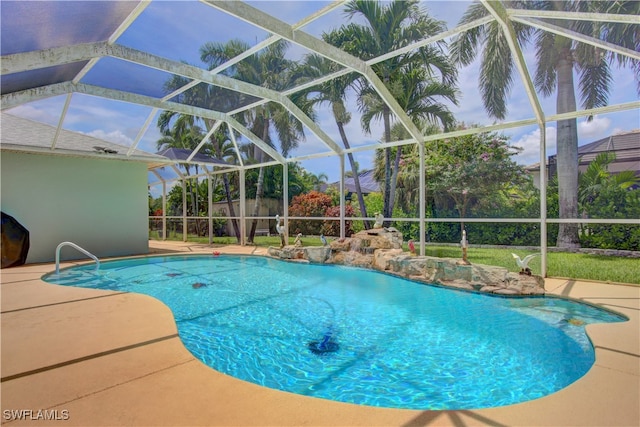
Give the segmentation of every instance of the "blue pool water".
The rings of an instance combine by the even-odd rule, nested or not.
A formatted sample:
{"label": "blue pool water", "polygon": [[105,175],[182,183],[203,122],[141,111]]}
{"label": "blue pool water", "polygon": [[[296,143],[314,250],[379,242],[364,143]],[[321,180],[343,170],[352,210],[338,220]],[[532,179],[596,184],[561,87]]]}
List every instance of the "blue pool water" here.
{"label": "blue pool water", "polygon": [[594,363],[594,351],[583,327],[589,323],[625,321],[623,316],[585,304],[553,297],[503,298],[451,290],[417,283],[377,272],[355,268],[289,263],[269,258],[245,256],[171,256],[104,262],[97,273],[93,264],[64,270],[45,276],[43,280],[58,284],[147,294],[164,302],[173,311],[181,340],[194,355],[212,368],[238,378],[276,389],[327,399],[375,406],[420,409],[467,409],[507,405],[542,397],[565,387],[584,375]]}

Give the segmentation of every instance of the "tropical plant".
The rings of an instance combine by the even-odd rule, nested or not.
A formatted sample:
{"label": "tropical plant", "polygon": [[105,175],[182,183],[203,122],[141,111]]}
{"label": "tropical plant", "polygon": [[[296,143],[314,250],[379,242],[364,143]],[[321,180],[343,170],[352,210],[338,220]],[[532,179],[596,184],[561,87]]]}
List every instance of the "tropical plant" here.
{"label": "tropical plant", "polygon": [[[586,218],[640,218],[640,189],[636,188],[640,180],[633,171],[624,171],[614,174],[609,171],[609,165],[617,158],[613,152],[605,152],[597,155],[584,172],[579,173],[579,205],[582,216]],[[606,224],[585,224],[580,231],[581,243],[589,247],[634,250],[640,249],[640,226],[634,225]]]}
{"label": "tropical plant", "polygon": [[613,187],[622,190],[627,190],[640,182],[640,178],[635,175],[634,171],[622,171],[616,174],[612,174],[609,170],[609,165],[617,158],[614,152],[604,152],[597,155],[593,161],[591,161],[584,172],[580,172],[578,177],[579,187],[579,193],[578,197],[579,203],[583,216],[588,215],[589,209],[595,201],[607,187]]}
{"label": "tropical plant", "polygon": [[[616,185],[605,185],[595,197],[589,206],[587,213],[590,218],[640,219],[640,189],[624,189]],[[640,224],[612,224],[590,223],[584,225],[581,230],[581,241],[584,246],[607,249],[630,250],[636,251],[640,250]]]}
{"label": "tropical plant", "polygon": [[[227,132],[222,131],[219,127],[210,138],[214,153],[216,158],[220,160],[224,160],[231,164],[236,163],[236,155],[235,148]],[[223,185],[229,211],[229,213],[236,238],[239,244],[241,241],[241,234],[234,207],[230,181],[228,172],[222,174]],[[207,120],[209,129],[213,126],[212,122]]]}
{"label": "tropical plant", "polygon": [[[201,128],[195,124],[195,121],[192,116],[181,115],[175,120],[171,121],[172,113],[164,111],[159,118],[158,123],[162,136],[156,143],[158,151],[171,148],[194,150],[204,136]],[[189,190],[191,204],[186,210],[193,216],[198,216],[198,205],[197,180],[189,179],[192,165],[198,174],[198,166],[185,163],[182,166],[186,173],[185,183]]]}
{"label": "tropical plant", "polygon": [[[340,237],[340,220],[324,220],[321,231],[325,236],[333,236]],[[340,213],[341,209],[340,206],[330,206],[325,210],[324,217],[331,217],[340,218]],[[345,222],[345,236],[350,236],[354,233],[353,225],[353,221],[347,220]],[[353,217],[355,212],[353,206],[348,203],[345,207],[345,218]]]}
{"label": "tropical plant", "polygon": [[311,190],[320,191],[321,187],[328,182],[328,176],[326,173],[322,172],[318,174],[314,174],[307,171],[306,178]]}
{"label": "tropical plant", "polygon": [[[225,72],[232,77],[273,90],[282,91],[291,85],[295,75],[296,66],[294,62],[284,57],[289,44],[285,41],[281,40],[225,70]],[[295,117],[280,104],[271,102],[251,109],[244,114],[244,119],[249,125],[250,130],[268,145],[274,147],[276,138],[279,143],[281,152],[285,157],[304,137],[303,126]],[[233,40],[226,43],[206,43],[200,48],[201,60],[207,64],[209,69],[213,69],[228,60],[249,49],[250,45],[238,40]],[[259,166],[252,225],[248,236],[248,242],[253,242],[257,225],[259,211],[264,193],[264,182],[265,174],[264,167]],[[259,163],[264,162],[266,153],[256,145],[253,150],[251,162]]]}
{"label": "tropical plant", "polygon": [[[290,203],[293,197],[317,189],[322,178],[307,171],[296,162],[287,162],[288,174],[288,199],[285,203]],[[263,189],[264,190],[263,197],[284,200],[284,188],[282,166],[280,165],[265,167],[265,177]]]}
{"label": "tropical plant", "polygon": [[[313,106],[324,104],[329,104],[345,149],[349,150],[350,146],[344,127],[351,121],[351,113],[347,111],[345,104],[348,89],[357,77],[354,73],[351,73],[313,87],[305,91],[309,98],[309,100]],[[334,62],[317,54],[311,54],[306,57],[302,69],[302,73],[305,79],[317,78],[339,70],[339,66]],[[359,204],[361,208],[361,216],[368,217],[359,178],[357,162],[354,159],[353,153],[348,152],[347,157],[349,161]],[[333,37],[329,34],[322,35],[326,41],[330,41]],[[371,228],[369,221],[365,220],[364,224],[367,229]]]}
{"label": "tropical plant", "polygon": [[[364,60],[368,60],[406,46],[414,42],[439,33],[445,29],[444,23],[432,18],[421,8],[417,0],[384,2],[361,0],[352,0],[345,6],[346,16],[362,18],[363,24],[350,23],[331,33],[327,41]],[[441,41],[396,56],[390,59],[372,65],[373,70],[396,98],[403,103],[405,108],[409,106],[409,100],[415,101],[415,110],[407,112],[415,121],[419,117],[426,117],[430,120],[439,122],[444,126],[448,126],[451,116],[446,107],[434,101],[430,96],[441,96],[432,94],[434,86],[439,85],[451,88],[456,84],[457,72],[445,52],[445,43]],[[384,142],[391,142],[391,127],[393,116],[391,109],[379,96],[366,79],[359,78],[359,107],[363,114],[361,122],[365,132],[370,133],[372,120],[382,120],[384,127]],[[396,149],[395,161],[391,159],[391,148],[387,147],[384,153],[385,176],[384,181],[384,217],[391,218],[393,211],[395,189],[402,151],[402,146]],[[438,108],[418,108],[418,106],[425,107],[430,104]],[[415,79],[424,79],[419,85]],[[450,100],[449,94],[444,96]]]}
{"label": "tropical plant", "polygon": [[[204,105],[215,110],[226,110],[240,102],[242,98],[241,94],[235,93],[215,86],[200,84],[176,95],[182,102],[200,106]],[[192,129],[199,129],[200,133],[196,137],[189,140],[189,144],[181,147],[194,151],[205,136],[198,124],[203,123],[207,131],[211,130],[215,123],[212,119],[204,119],[185,114],[180,114],[166,110],[159,116],[158,126],[162,134],[166,134],[171,126],[178,132],[188,132]],[[238,162],[227,132],[219,127],[205,144],[201,147],[199,152],[233,164]],[[189,81],[183,77],[175,75],[164,84],[166,92],[172,92],[186,85]],[[230,189],[229,176],[225,173],[222,178],[230,216],[235,217],[232,194]],[[240,234],[237,220],[233,218],[232,223],[238,242],[240,242]],[[190,164],[184,164],[188,176]]]}
{"label": "tropical plant", "polygon": [[[587,109],[606,105],[612,82],[610,64],[616,60],[620,66],[631,64],[640,77],[640,62],[622,54],[578,42],[568,37],[521,24],[507,21],[507,26],[514,32],[519,44],[524,46],[533,39],[535,43],[537,66],[534,79],[535,87],[546,97],[557,93],[557,114],[576,111],[574,83],[574,71],[578,71],[581,105]],[[484,44],[480,67],[479,85],[484,105],[489,115],[498,119],[504,119],[507,113],[506,101],[513,83],[514,53],[510,50],[505,32],[497,21],[493,21],[460,33],[451,46],[451,55],[456,62],[469,66]],[[573,118],[557,121],[559,214],[561,218],[576,218],[578,213],[578,155],[577,120]],[[640,45],[637,24],[616,24],[611,22],[564,19],[555,19],[554,24],[567,30],[583,34],[636,51]],[[571,12],[600,12],[638,16],[640,12],[640,1],[595,1],[575,0],[571,1],[509,1],[509,7],[521,9],[532,8],[549,11]],[[561,247],[579,247],[578,224],[561,223],[557,245]],[[470,23],[489,14],[487,7],[501,7],[498,2],[479,3],[475,1],[465,13],[459,24]]]}
{"label": "tropical plant", "polygon": [[[317,191],[310,191],[309,193],[301,194],[293,198],[289,208],[289,215],[296,217],[324,217],[325,213],[333,204],[331,196]],[[322,227],[322,222],[311,220],[306,220],[292,219],[289,223],[289,228],[292,233],[301,233],[305,235],[316,235],[320,234]]]}
{"label": "tropical plant", "polygon": [[[508,191],[524,182],[524,169],[513,161],[512,157],[517,154],[518,150],[508,145],[506,137],[493,133],[478,133],[452,138],[442,141],[435,141],[428,144],[425,157],[425,177],[428,189],[436,196],[447,195],[453,202],[456,210],[461,218],[466,217],[472,206],[476,205],[485,199],[498,193]],[[463,223],[460,229],[464,229]]]}

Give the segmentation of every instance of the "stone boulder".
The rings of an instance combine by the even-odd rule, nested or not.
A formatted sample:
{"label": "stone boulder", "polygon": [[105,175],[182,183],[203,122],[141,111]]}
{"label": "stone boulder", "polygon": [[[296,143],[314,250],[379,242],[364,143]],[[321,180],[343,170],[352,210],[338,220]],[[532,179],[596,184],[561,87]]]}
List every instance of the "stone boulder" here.
{"label": "stone boulder", "polygon": [[305,255],[309,262],[318,264],[327,262],[329,260],[331,253],[331,247],[310,247],[304,248]]}
{"label": "stone boulder", "polygon": [[415,256],[395,250],[380,250],[375,253],[372,267],[379,270],[388,272],[417,281],[488,293],[504,294],[533,295],[544,293],[544,281],[542,277],[525,275],[509,272],[506,268],[500,267],[476,264],[461,264],[458,259],[421,256]]}
{"label": "stone boulder", "polygon": [[365,230],[355,234],[351,237],[332,241],[329,247],[312,247],[304,248],[288,246],[281,249],[269,248],[269,255],[286,260],[304,260],[308,262],[346,265],[379,270],[420,282],[479,292],[507,295],[531,295],[544,294],[544,279],[539,276],[523,275],[511,272],[502,267],[461,263],[460,259],[417,256],[402,251],[402,234],[391,228],[381,229]]}
{"label": "stone boulder", "polygon": [[306,260],[304,251],[302,248],[298,248],[294,246],[285,246],[281,248],[269,247],[267,253],[272,257],[281,259],[286,260]]}
{"label": "stone boulder", "polygon": [[285,260],[297,261],[301,261],[320,264],[328,261],[332,250],[328,247],[303,247],[288,245],[281,248],[269,247],[267,252],[269,256]]}
{"label": "stone boulder", "polygon": [[337,252],[332,252],[330,258],[327,262],[329,264],[347,265],[366,268],[371,268],[373,262],[374,254],[364,254],[360,252],[356,251],[335,251]]}
{"label": "stone boulder", "polygon": [[389,228],[382,228],[367,230],[363,230],[351,236],[351,250],[361,250],[372,251],[378,249],[401,249],[403,242],[403,235],[396,228],[391,227]]}
{"label": "stone boulder", "polygon": [[378,250],[374,252],[372,267],[381,271],[390,271],[396,273],[399,271],[399,263],[405,260],[404,266],[408,268],[412,264],[406,259],[411,258],[415,258],[403,252],[402,249],[388,249],[384,250]]}

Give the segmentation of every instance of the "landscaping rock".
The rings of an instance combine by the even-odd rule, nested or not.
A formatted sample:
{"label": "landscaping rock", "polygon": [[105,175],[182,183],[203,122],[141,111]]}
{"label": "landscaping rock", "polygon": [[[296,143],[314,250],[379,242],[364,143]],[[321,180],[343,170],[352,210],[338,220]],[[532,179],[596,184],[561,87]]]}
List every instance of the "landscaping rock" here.
{"label": "landscaping rock", "polygon": [[460,259],[417,256],[402,251],[402,234],[393,228],[360,231],[349,238],[335,240],[327,247],[312,247],[304,248],[288,246],[281,249],[269,248],[269,255],[278,258],[290,260],[305,259],[313,263],[321,263],[345,265],[374,269],[429,284],[435,284],[464,290],[505,295],[533,295],[544,294],[544,279],[539,276],[514,273],[503,267],[460,263]]}
{"label": "landscaping rock", "polygon": [[309,262],[319,264],[324,263],[330,258],[331,252],[331,247],[308,247],[304,249],[304,253]]}

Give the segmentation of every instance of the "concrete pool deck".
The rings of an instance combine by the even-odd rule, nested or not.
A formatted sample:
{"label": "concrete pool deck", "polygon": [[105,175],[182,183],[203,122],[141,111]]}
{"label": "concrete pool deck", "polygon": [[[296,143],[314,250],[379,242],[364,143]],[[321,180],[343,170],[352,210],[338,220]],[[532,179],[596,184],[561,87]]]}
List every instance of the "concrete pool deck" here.
{"label": "concrete pool deck", "polygon": [[[1,270],[1,394],[2,424],[9,426],[35,425],[96,426],[208,426],[290,426],[476,426],[640,426],[640,287],[560,279],[546,279],[546,292],[598,304],[626,315],[631,320],[623,323],[590,325],[586,328],[596,349],[596,363],[584,377],[559,392],[530,402],[504,407],[477,410],[431,411],[389,409],[354,405],[307,397],[265,388],[224,375],[209,368],[193,357],[182,345],[170,310],[156,299],[142,295],[51,285],[40,280],[41,276],[54,270],[54,264],[36,264]],[[211,254],[212,247],[190,243],[154,241],[150,243],[150,254],[189,252]],[[231,245],[214,248],[222,253],[265,255],[266,248],[244,247]],[[85,262],[65,262],[66,266]]]}

